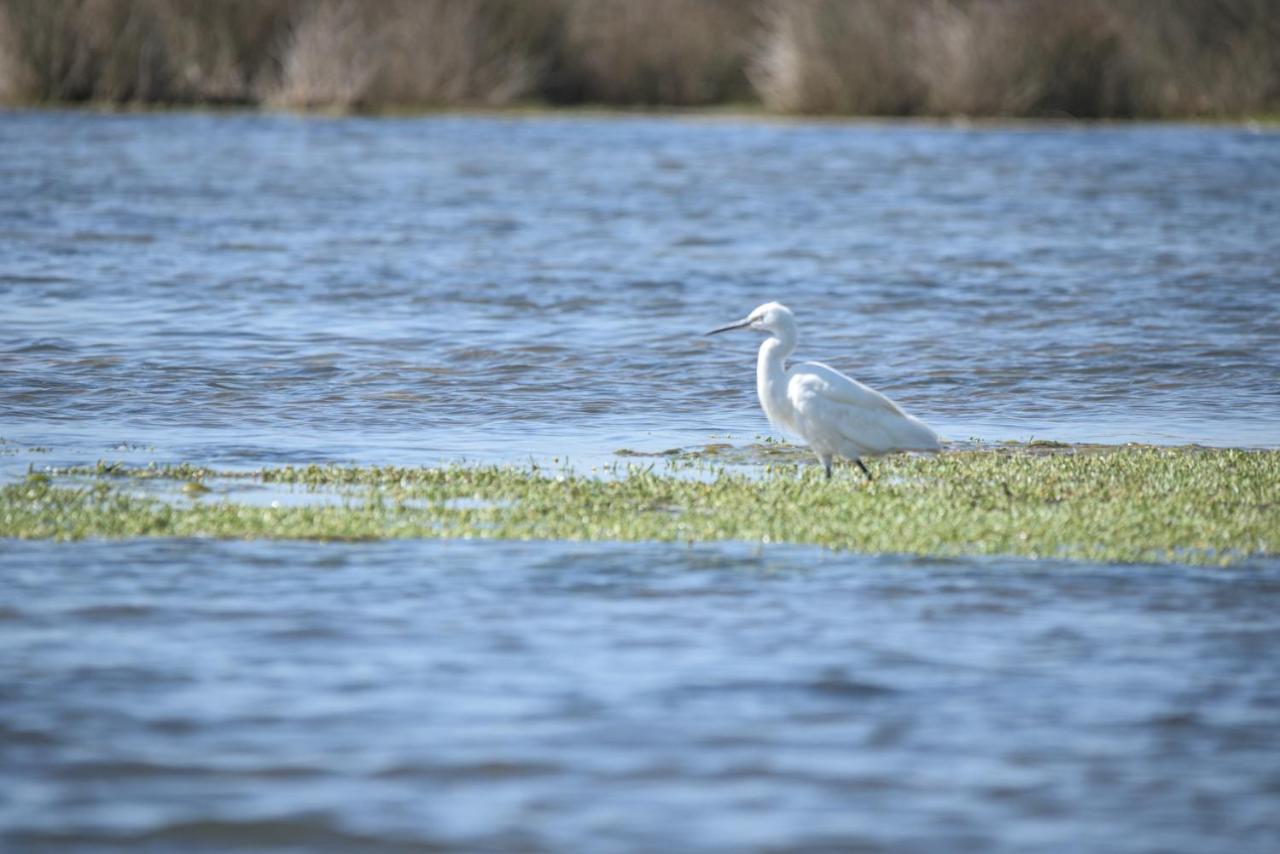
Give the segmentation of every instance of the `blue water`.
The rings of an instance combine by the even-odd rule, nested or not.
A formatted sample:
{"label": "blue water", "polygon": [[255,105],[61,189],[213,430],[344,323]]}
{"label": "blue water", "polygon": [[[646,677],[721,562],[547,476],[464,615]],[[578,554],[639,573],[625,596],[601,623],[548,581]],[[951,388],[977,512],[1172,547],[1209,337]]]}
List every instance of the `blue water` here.
{"label": "blue water", "polygon": [[1229,571],[1153,566],[1133,570],[1038,562],[873,558],[786,547],[417,542],[352,545],[139,541],[126,543],[10,544],[4,562],[0,822],[13,849],[634,851],[681,850],[1272,852],[1280,842],[1280,657],[1280,564],[1260,563]]}
{"label": "blue water", "polygon": [[318,458],[386,462],[565,457],[597,463],[622,446],[645,451],[701,443],[713,434],[748,442],[768,428],[753,399],[753,339],[702,339],[701,333],[773,298],[790,304],[801,322],[801,358],[820,358],[887,392],[950,439],[1192,442],[1251,446],[1280,444],[1280,133],[1187,126],[990,128],[637,119],[537,118],[326,119],[248,115],[113,116],[40,112],[0,115],[0,296],[6,311],[0,330],[0,437],[53,449],[57,460],[116,458],[133,446],[156,449],[150,457],[252,463]]}
{"label": "blue water", "polygon": [[[615,451],[751,442],[768,428],[754,401],[752,339],[700,335],[771,298],[789,303],[801,321],[801,358],[820,358],[887,392],[947,437],[1280,447],[1280,133],[1224,127],[1035,125],[998,127],[593,117],[348,119],[226,114],[111,115],[19,111],[0,116],[0,481],[45,465],[182,460],[228,467],[324,461],[431,464],[453,460],[610,462]],[[788,547],[446,542],[351,544],[142,540],[67,544],[0,542],[0,846],[16,850],[955,851],[1280,851],[1280,565],[1271,559],[1228,570],[848,555]]]}

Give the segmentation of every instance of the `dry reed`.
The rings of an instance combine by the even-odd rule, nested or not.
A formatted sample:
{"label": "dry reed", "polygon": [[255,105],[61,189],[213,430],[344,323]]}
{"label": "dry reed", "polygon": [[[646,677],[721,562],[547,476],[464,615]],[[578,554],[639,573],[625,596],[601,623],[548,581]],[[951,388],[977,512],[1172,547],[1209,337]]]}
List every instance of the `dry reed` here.
{"label": "dry reed", "polygon": [[738,0],[569,0],[565,6],[562,41],[555,74],[548,80],[550,95],[559,102],[576,102],[683,106],[745,101],[753,97],[746,70],[758,17],[757,3]]}
{"label": "dry reed", "polygon": [[1030,115],[1116,116],[1132,112],[1122,35],[1118,20],[1101,0],[1082,0],[1066,5],[1053,0],[988,0],[963,6],[943,0],[935,0],[917,18],[918,68],[925,98],[921,111],[932,114],[1017,116]]}
{"label": "dry reed", "polygon": [[355,109],[518,102],[695,105],[760,101],[767,109],[789,113],[1080,116],[1233,116],[1280,111],[1280,0],[812,0],[176,0],[0,0],[0,102],[265,103],[306,108]]}
{"label": "dry reed", "polygon": [[269,95],[269,101],[290,106],[353,108],[383,106],[482,104],[500,106],[530,95],[537,90],[555,9],[543,3],[516,4],[492,0],[388,0],[374,5],[348,0],[323,0],[302,8],[283,49],[281,82]]}
{"label": "dry reed", "polygon": [[1233,115],[1276,110],[1280,105],[1280,0],[1168,0],[1159,4],[1141,0],[836,0],[774,0],[765,15],[766,28],[752,76],[766,106],[780,112],[1103,117]]}
{"label": "dry reed", "polygon": [[911,36],[917,10],[915,0],[798,0],[772,3],[765,14],[766,28],[751,76],[765,106],[779,112],[845,114],[901,114],[917,112],[921,97],[915,71],[915,45]]}
{"label": "dry reed", "polygon": [[295,6],[294,0],[9,0],[0,0],[0,96],[10,102],[81,101],[211,103],[252,101],[260,78],[273,72],[274,47]]}

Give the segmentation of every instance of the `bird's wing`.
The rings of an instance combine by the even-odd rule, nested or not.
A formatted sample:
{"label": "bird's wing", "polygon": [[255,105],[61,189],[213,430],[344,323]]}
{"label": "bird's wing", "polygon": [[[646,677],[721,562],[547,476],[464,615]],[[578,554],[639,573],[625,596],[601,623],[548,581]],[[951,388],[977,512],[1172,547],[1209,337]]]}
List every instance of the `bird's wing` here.
{"label": "bird's wing", "polygon": [[814,362],[806,362],[792,366],[789,370],[789,393],[792,386],[806,394],[815,394],[832,401],[871,411],[880,409],[899,416],[904,415],[903,411],[889,398],[825,364]]}
{"label": "bird's wing", "polygon": [[803,363],[790,369],[787,390],[788,398],[807,435],[823,437],[827,445],[850,457],[902,450],[936,450],[939,441],[932,430],[915,418],[905,413],[888,398],[827,366],[817,363]]}

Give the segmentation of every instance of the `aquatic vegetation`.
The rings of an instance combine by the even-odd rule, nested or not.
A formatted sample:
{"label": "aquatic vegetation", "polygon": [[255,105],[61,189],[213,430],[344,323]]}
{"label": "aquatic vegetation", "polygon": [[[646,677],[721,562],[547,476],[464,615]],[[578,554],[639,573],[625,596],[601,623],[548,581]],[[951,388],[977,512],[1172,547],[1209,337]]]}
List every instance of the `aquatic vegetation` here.
{"label": "aquatic vegetation", "polygon": [[[898,457],[877,461],[872,484],[848,466],[827,482],[819,466],[768,462],[745,471],[726,466],[711,456],[697,461],[622,465],[608,478],[528,467],[456,466],[437,468],[316,466],[267,468],[254,472],[224,472],[188,465],[130,468],[112,465],[34,472],[26,480],[0,487],[0,537],[65,539],[139,536],[358,540],[420,537],[585,540],[736,541],[815,544],[860,552],[942,555],[1008,555],[1140,562],[1229,563],[1248,556],[1280,554],[1280,452],[1140,447],[1032,450],[1022,447],[945,453],[934,457]],[[211,497],[189,485],[239,479],[343,496],[341,502],[267,507]],[[137,493],[138,480],[172,481],[173,501]],[[682,476],[681,467],[696,467],[699,477]]]}

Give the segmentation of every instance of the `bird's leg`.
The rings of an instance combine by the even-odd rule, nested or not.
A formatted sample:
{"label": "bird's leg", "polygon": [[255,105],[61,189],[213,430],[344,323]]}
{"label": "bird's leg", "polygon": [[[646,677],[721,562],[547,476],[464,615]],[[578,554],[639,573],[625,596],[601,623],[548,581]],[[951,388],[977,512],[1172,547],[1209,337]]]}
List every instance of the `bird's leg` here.
{"label": "bird's leg", "polygon": [[832,457],[828,456],[825,456],[820,458],[825,470],[825,476],[827,480],[830,480],[832,476]]}
{"label": "bird's leg", "polygon": [[860,458],[855,460],[855,462],[865,475],[868,481],[874,481],[874,478],[869,470],[865,465]]}

